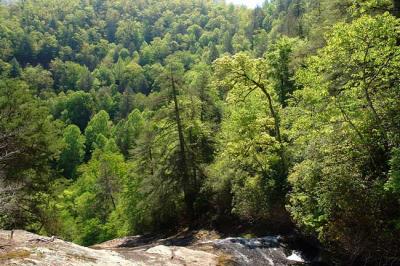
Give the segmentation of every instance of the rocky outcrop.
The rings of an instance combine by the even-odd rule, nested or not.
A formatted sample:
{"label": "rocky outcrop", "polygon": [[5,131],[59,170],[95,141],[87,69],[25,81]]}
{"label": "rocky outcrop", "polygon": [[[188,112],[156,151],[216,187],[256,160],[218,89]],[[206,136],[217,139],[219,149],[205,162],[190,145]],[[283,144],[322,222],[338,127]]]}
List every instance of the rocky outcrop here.
{"label": "rocky outcrop", "polygon": [[157,265],[178,266],[189,265],[198,266],[202,265],[207,266],[217,265],[217,256],[207,252],[181,247],[169,247],[161,245],[150,248],[138,249],[122,248],[113,250],[110,244],[110,249],[102,250],[84,247],[52,237],[44,237],[20,230],[14,231],[13,238],[10,240],[11,231],[0,230],[0,265],[94,265],[122,265],[126,266],[135,265]]}
{"label": "rocky outcrop", "polygon": [[116,252],[108,250],[96,250],[84,247],[68,242],[52,237],[44,237],[24,231],[18,230],[14,231],[12,239],[10,239],[11,231],[0,230],[0,265],[86,265],[142,265],[125,258]]}
{"label": "rocky outcrop", "polygon": [[173,266],[177,265],[208,266],[212,266],[217,265],[218,259],[216,255],[206,252],[197,250],[190,249],[185,247],[178,247],[174,246],[170,247],[161,245],[160,246],[156,246],[145,251],[147,254],[151,254],[159,256],[159,260],[148,264],[151,265],[155,265],[159,262],[159,265],[169,265]]}
{"label": "rocky outcrop", "polygon": [[269,237],[249,239],[241,238],[232,238],[218,239],[218,234],[207,232],[187,232],[166,238],[135,236],[116,239],[91,247],[84,247],[52,237],[44,237],[20,230],[15,231],[11,240],[11,231],[0,230],[0,265],[123,265],[182,266],[186,265],[197,266],[232,265],[268,265],[281,266],[302,264],[304,261],[300,254],[288,248],[280,237]]}
{"label": "rocky outcrop", "polygon": [[[95,248],[108,249],[113,250],[135,261],[139,259],[151,265],[228,265],[259,266],[271,265],[275,266],[298,265],[302,265],[306,262],[301,252],[293,250],[288,243],[287,237],[273,236],[249,239],[238,237],[221,238],[216,232],[202,230],[200,231],[184,231],[170,237],[150,236],[133,236],[116,239],[94,246]],[[153,255],[150,260],[149,252]],[[147,254],[145,258],[142,254]]]}

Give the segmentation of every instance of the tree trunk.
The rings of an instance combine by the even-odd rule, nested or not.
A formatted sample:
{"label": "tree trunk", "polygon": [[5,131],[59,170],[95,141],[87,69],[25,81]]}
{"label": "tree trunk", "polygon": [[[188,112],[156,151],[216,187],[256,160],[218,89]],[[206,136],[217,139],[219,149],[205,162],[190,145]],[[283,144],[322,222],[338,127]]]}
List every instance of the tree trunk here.
{"label": "tree trunk", "polygon": [[286,157],[285,149],[283,144],[283,140],[281,135],[280,126],[280,119],[273,105],[273,101],[271,96],[265,87],[264,84],[258,82],[250,78],[246,75],[245,75],[247,79],[260,89],[264,94],[267,98],[268,102],[268,106],[271,114],[274,120],[274,125],[276,137],[280,145],[280,155],[282,162],[282,176],[286,177],[288,173],[288,165]]}
{"label": "tree trunk", "polygon": [[393,15],[397,17],[398,18],[400,18],[400,0],[392,0],[393,2]]}
{"label": "tree trunk", "polygon": [[271,95],[268,92],[262,83],[260,83],[250,78],[246,75],[245,76],[246,78],[262,91],[267,98],[268,102],[268,106],[271,114],[274,120],[274,125],[276,137],[279,143],[282,144],[282,141],[280,129],[280,123],[278,115],[275,110],[273,104]]}
{"label": "tree trunk", "polygon": [[180,152],[179,150],[180,163],[178,167],[181,171],[183,183],[184,197],[185,204],[187,213],[189,220],[192,220],[194,216],[194,200],[193,195],[191,192],[191,186],[190,177],[188,171],[186,156],[185,143],[183,129],[180,115],[179,102],[178,104],[176,84],[172,72],[170,77],[171,81],[172,93],[174,104],[175,118],[178,130],[179,146]]}
{"label": "tree trunk", "polygon": [[116,209],[116,205],[115,200],[113,196],[113,188],[111,182],[113,182],[109,179],[111,175],[106,168],[105,170],[104,167],[101,167],[101,173],[105,188],[104,189],[110,199],[111,202],[114,210]]}

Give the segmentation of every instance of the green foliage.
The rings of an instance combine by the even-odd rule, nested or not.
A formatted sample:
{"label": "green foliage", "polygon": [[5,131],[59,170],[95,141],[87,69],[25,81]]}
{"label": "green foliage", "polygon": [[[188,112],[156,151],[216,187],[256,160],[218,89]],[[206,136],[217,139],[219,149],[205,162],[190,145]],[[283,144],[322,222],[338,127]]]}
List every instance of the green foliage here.
{"label": "green foliage", "polygon": [[83,165],[79,168],[80,175],[76,182],[63,193],[60,207],[62,218],[66,220],[65,225],[64,234],[76,242],[84,245],[88,245],[99,242],[118,236],[118,232],[119,228],[112,221],[114,215],[117,215],[117,209],[119,202],[119,196],[121,192],[123,182],[127,177],[127,166],[122,155],[118,152],[114,140],[107,140],[104,146],[95,150],[91,159],[87,164]]}
{"label": "green foliage", "polygon": [[286,102],[295,88],[293,77],[294,73],[293,67],[291,63],[294,46],[296,45],[297,39],[293,39],[286,37],[282,37],[276,41],[276,43],[272,45],[266,55],[268,59],[269,65],[271,67],[270,74],[272,78],[274,83],[274,87],[278,95],[280,104],[286,107]]}
{"label": "green foliage", "polygon": [[52,92],[53,84],[54,82],[50,71],[46,70],[41,66],[32,67],[28,66],[24,70],[22,74],[22,79],[39,95],[43,95],[44,93],[48,93]]}
{"label": "green foliage", "polygon": [[[283,223],[281,214],[285,213],[283,205],[286,186],[286,175],[287,171],[286,156],[280,122],[279,111],[281,107],[271,81],[274,76],[265,70],[269,63],[266,59],[252,59],[248,54],[240,53],[232,57],[219,58],[215,63],[215,67],[217,80],[215,82],[217,86],[230,86],[232,90],[228,93],[227,100],[230,106],[227,110],[226,115],[222,124],[220,146],[214,169],[214,176],[218,177],[213,183],[221,182],[231,188],[221,187],[223,194],[230,190],[232,194],[232,211],[245,219],[256,220],[276,219]],[[226,198],[228,197],[219,195],[218,197]]]}
{"label": "green foliage", "polygon": [[0,201],[5,209],[0,213],[0,226],[4,228],[21,227],[29,227],[37,230],[45,220],[47,214],[40,211],[39,206],[47,205],[45,193],[50,189],[49,182],[54,174],[49,164],[57,158],[60,148],[59,133],[60,125],[50,117],[48,108],[40,101],[33,96],[26,83],[12,79],[2,79],[0,84],[0,181],[5,188],[10,187],[9,192],[4,195],[0,192]]}
{"label": "green foliage", "polygon": [[379,0],[272,0],[253,10],[209,0],[145,1],[102,1],[20,0],[0,5],[0,227],[17,227],[57,235],[88,245],[115,237],[187,226],[191,227],[209,225],[220,218],[233,218],[255,226],[269,221],[270,229],[290,224],[289,213],[302,232],[316,236],[333,254],[351,258],[341,264],[363,264],[372,257],[372,264],[390,263],[399,253],[400,132],[399,47],[399,1]]}
{"label": "green foliage", "polygon": [[[298,72],[297,79],[303,89],[295,92],[291,107],[287,109],[287,116],[291,129],[291,137],[294,144],[293,148],[298,162],[293,169],[289,181],[293,187],[288,208],[298,224],[313,232],[317,232],[321,240],[334,243],[342,251],[351,253],[356,245],[373,252],[377,252],[386,259],[395,254],[399,244],[396,237],[398,230],[393,228],[393,221],[398,220],[398,199],[385,193],[385,187],[390,190],[396,187],[397,150],[400,143],[396,133],[399,129],[398,124],[392,120],[397,115],[400,102],[398,86],[395,81],[399,78],[398,69],[400,61],[400,52],[397,42],[399,35],[399,21],[387,14],[374,17],[364,16],[348,24],[338,24],[328,38],[326,47],[319,51],[318,55],[311,58],[306,68]],[[387,247],[387,252],[381,253],[379,247]],[[353,234],[358,235],[357,239],[352,238]]]}
{"label": "green foliage", "polygon": [[144,125],[144,118],[139,110],[136,109],[130,113],[126,121],[122,121],[116,126],[115,133],[118,145],[122,153],[127,157],[131,149],[135,146],[140,133]]}
{"label": "green foliage", "polygon": [[397,148],[392,150],[392,156],[390,162],[390,166],[389,179],[387,183],[385,185],[385,189],[391,191],[395,193],[399,193],[400,191],[400,150]]}
{"label": "green foliage", "polygon": [[87,67],[78,64],[73,62],[68,61],[64,62],[58,59],[52,62],[51,67],[52,74],[54,78],[55,86],[59,91],[75,90],[79,90],[88,91],[91,89],[93,81],[91,74]]}
{"label": "green foliage", "polygon": [[85,130],[86,144],[86,150],[88,154],[95,150],[95,148],[101,148],[103,143],[102,139],[103,137],[108,138],[111,136],[111,131],[112,123],[109,116],[107,112],[103,110],[95,114],[89,122]]}
{"label": "green foliage", "polygon": [[265,107],[266,101],[260,93],[255,93],[242,100],[238,99],[230,99],[230,103],[226,108],[219,139],[218,152],[215,164],[212,168],[212,179],[210,180],[212,187],[218,192],[217,196],[221,198],[225,197],[220,193],[232,193],[232,212],[245,219],[255,220],[267,218],[275,206],[278,202],[281,195],[278,172],[280,159],[279,153],[280,147],[279,142],[272,136],[274,131],[274,122],[273,118],[266,116]]}
{"label": "green foliage", "polygon": [[80,129],[74,125],[69,125],[64,131],[63,135],[63,139],[65,147],[63,149],[60,155],[59,164],[60,167],[63,171],[65,177],[70,178],[75,178],[77,174],[76,172],[77,168],[82,162],[84,157],[85,149],[85,137],[81,135]]}
{"label": "green foliage", "polygon": [[11,60],[10,64],[11,66],[10,71],[9,73],[11,78],[15,78],[20,76],[22,71],[21,70],[20,64],[19,63],[15,58],[14,56],[13,60]]}
{"label": "green foliage", "polygon": [[127,21],[121,21],[118,25],[116,33],[116,37],[119,42],[127,48],[133,51],[137,50],[141,45],[143,41],[142,26],[139,22],[135,21],[125,20]]}
{"label": "green foliage", "polygon": [[72,92],[74,91],[68,91],[67,94],[61,93],[55,98],[51,98],[52,108],[52,113],[55,117],[55,118],[63,120],[66,124],[73,124],[77,125],[82,132],[85,129],[92,115],[93,111],[93,100],[90,94],[86,93],[82,91]]}

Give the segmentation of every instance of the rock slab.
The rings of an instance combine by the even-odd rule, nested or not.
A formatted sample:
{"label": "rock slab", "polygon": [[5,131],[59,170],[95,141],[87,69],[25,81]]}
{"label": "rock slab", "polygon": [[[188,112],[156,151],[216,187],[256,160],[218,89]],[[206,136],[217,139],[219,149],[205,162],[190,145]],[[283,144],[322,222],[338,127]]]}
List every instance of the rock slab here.
{"label": "rock slab", "polygon": [[65,265],[71,266],[80,265],[111,265],[122,265],[127,266],[134,265],[152,265],[181,266],[185,265],[202,266],[212,266],[217,265],[217,256],[207,252],[181,247],[159,245],[148,249],[134,249],[124,248],[112,250],[101,250],[84,247],[52,237],[45,237],[20,230],[14,231],[12,240],[10,239],[11,231],[0,230],[0,265],[44,265],[42,266]]}

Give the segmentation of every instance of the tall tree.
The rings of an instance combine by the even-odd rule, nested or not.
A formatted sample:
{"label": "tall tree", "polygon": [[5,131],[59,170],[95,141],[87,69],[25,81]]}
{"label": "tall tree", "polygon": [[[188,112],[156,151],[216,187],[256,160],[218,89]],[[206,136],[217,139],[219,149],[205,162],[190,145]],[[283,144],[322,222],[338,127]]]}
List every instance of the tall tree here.
{"label": "tall tree", "polygon": [[79,171],[81,174],[73,185],[64,191],[61,204],[62,218],[66,221],[64,234],[73,240],[81,244],[88,245],[114,237],[118,235],[118,229],[114,227],[113,217],[116,213],[123,181],[126,177],[127,173],[127,166],[113,139],[109,140],[105,139],[102,147],[98,147],[94,152],[92,157],[88,163],[80,167]]}
{"label": "tall tree", "polygon": [[50,192],[51,178],[53,173],[50,165],[56,158],[60,149],[59,124],[53,121],[45,104],[33,96],[26,83],[12,79],[0,80],[0,182],[4,185],[6,196],[8,187],[18,188],[17,192],[13,193],[14,197],[6,199],[13,207],[7,212],[0,213],[0,226],[7,228],[24,227],[33,224],[32,230],[39,230],[45,225],[46,213],[41,212],[46,205],[46,198]]}
{"label": "tall tree", "polygon": [[170,73],[167,74],[170,82],[170,87],[171,95],[174,107],[174,117],[177,129],[178,134],[179,146],[179,157],[178,164],[179,174],[182,175],[182,181],[184,196],[185,203],[187,212],[189,219],[192,219],[194,215],[194,200],[192,191],[192,185],[191,178],[189,173],[186,150],[186,142],[184,136],[184,129],[182,124],[181,115],[180,105],[178,101],[178,96],[179,76],[182,76],[184,71],[183,66],[180,62],[175,61],[174,58],[170,58],[165,70]]}
{"label": "tall tree", "polygon": [[321,50],[317,56],[311,58],[306,69],[299,71],[297,79],[304,88],[296,93],[287,116],[292,124],[291,136],[297,156],[301,161],[295,165],[289,180],[293,187],[288,208],[296,221],[307,230],[317,233],[322,241],[331,241],[335,247],[361,263],[366,254],[376,254],[377,261],[382,260],[390,262],[393,255],[398,253],[398,229],[394,229],[393,224],[399,217],[398,208],[399,201],[394,194],[386,194],[385,189],[390,189],[396,174],[397,150],[400,143],[398,138],[399,126],[397,122],[399,110],[398,68],[400,61],[400,51],[397,45],[399,20],[388,14],[373,17],[366,15],[349,24],[341,23],[336,26],[327,41],[327,46]]}
{"label": "tall tree", "polygon": [[64,175],[68,178],[74,178],[77,176],[77,172],[76,172],[78,165],[82,163],[84,158],[85,150],[85,137],[81,135],[80,129],[75,125],[69,125],[64,131],[63,135],[64,147],[60,155],[59,166],[63,171]]}
{"label": "tall tree", "polygon": [[242,88],[244,97],[256,90],[260,90],[265,96],[267,100],[267,108],[274,120],[275,136],[280,143],[283,143],[279,114],[278,110],[279,106],[274,99],[274,92],[265,71],[266,62],[261,59],[251,59],[250,56],[244,53],[240,53],[232,57],[224,57],[217,60],[216,65],[217,77],[221,77],[221,82],[231,85],[232,87],[239,86]]}
{"label": "tall tree", "polygon": [[107,112],[103,110],[94,115],[88,124],[85,130],[86,144],[86,149],[87,155],[89,154],[102,144],[102,138],[106,137],[107,138],[111,136],[111,129],[112,123],[109,116]]}
{"label": "tall tree", "polygon": [[272,45],[266,55],[269,63],[271,80],[274,84],[273,85],[279,97],[280,104],[284,107],[287,105],[287,99],[289,98],[295,87],[294,82],[294,71],[291,66],[291,62],[293,54],[294,46],[297,40],[286,37],[282,37],[276,41],[276,43]]}
{"label": "tall tree", "polygon": [[[273,190],[275,195],[281,195],[274,199],[274,204],[280,205],[280,209],[283,210],[284,195],[287,190],[287,177],[288,171],[287,152],[285,146],[285,140],[282,135],[280,114],[281,106],[266,70],[269,62],[264,59],[253,59],[248,55],[243,52],[231,57],[225,57],[218,59],[215,63],[216,80],[215,85],[223,87],[228,87],[233,98],[239,102],[244,101],[254,93],[262,95],[266,108],[255,101],[258,105],[251,108],[263,108],[265,123],[272,120],[272,132],[267,130],[272,143],[276,142],[278,147],[277,152],[279,158],[277,162],[267,164],[273,164],[274,174],[266,170],[264,171],[258,169],[257,171],[263,173],[260,175],[275,182]],[[274,153],[273,149],[267,152]]]}

